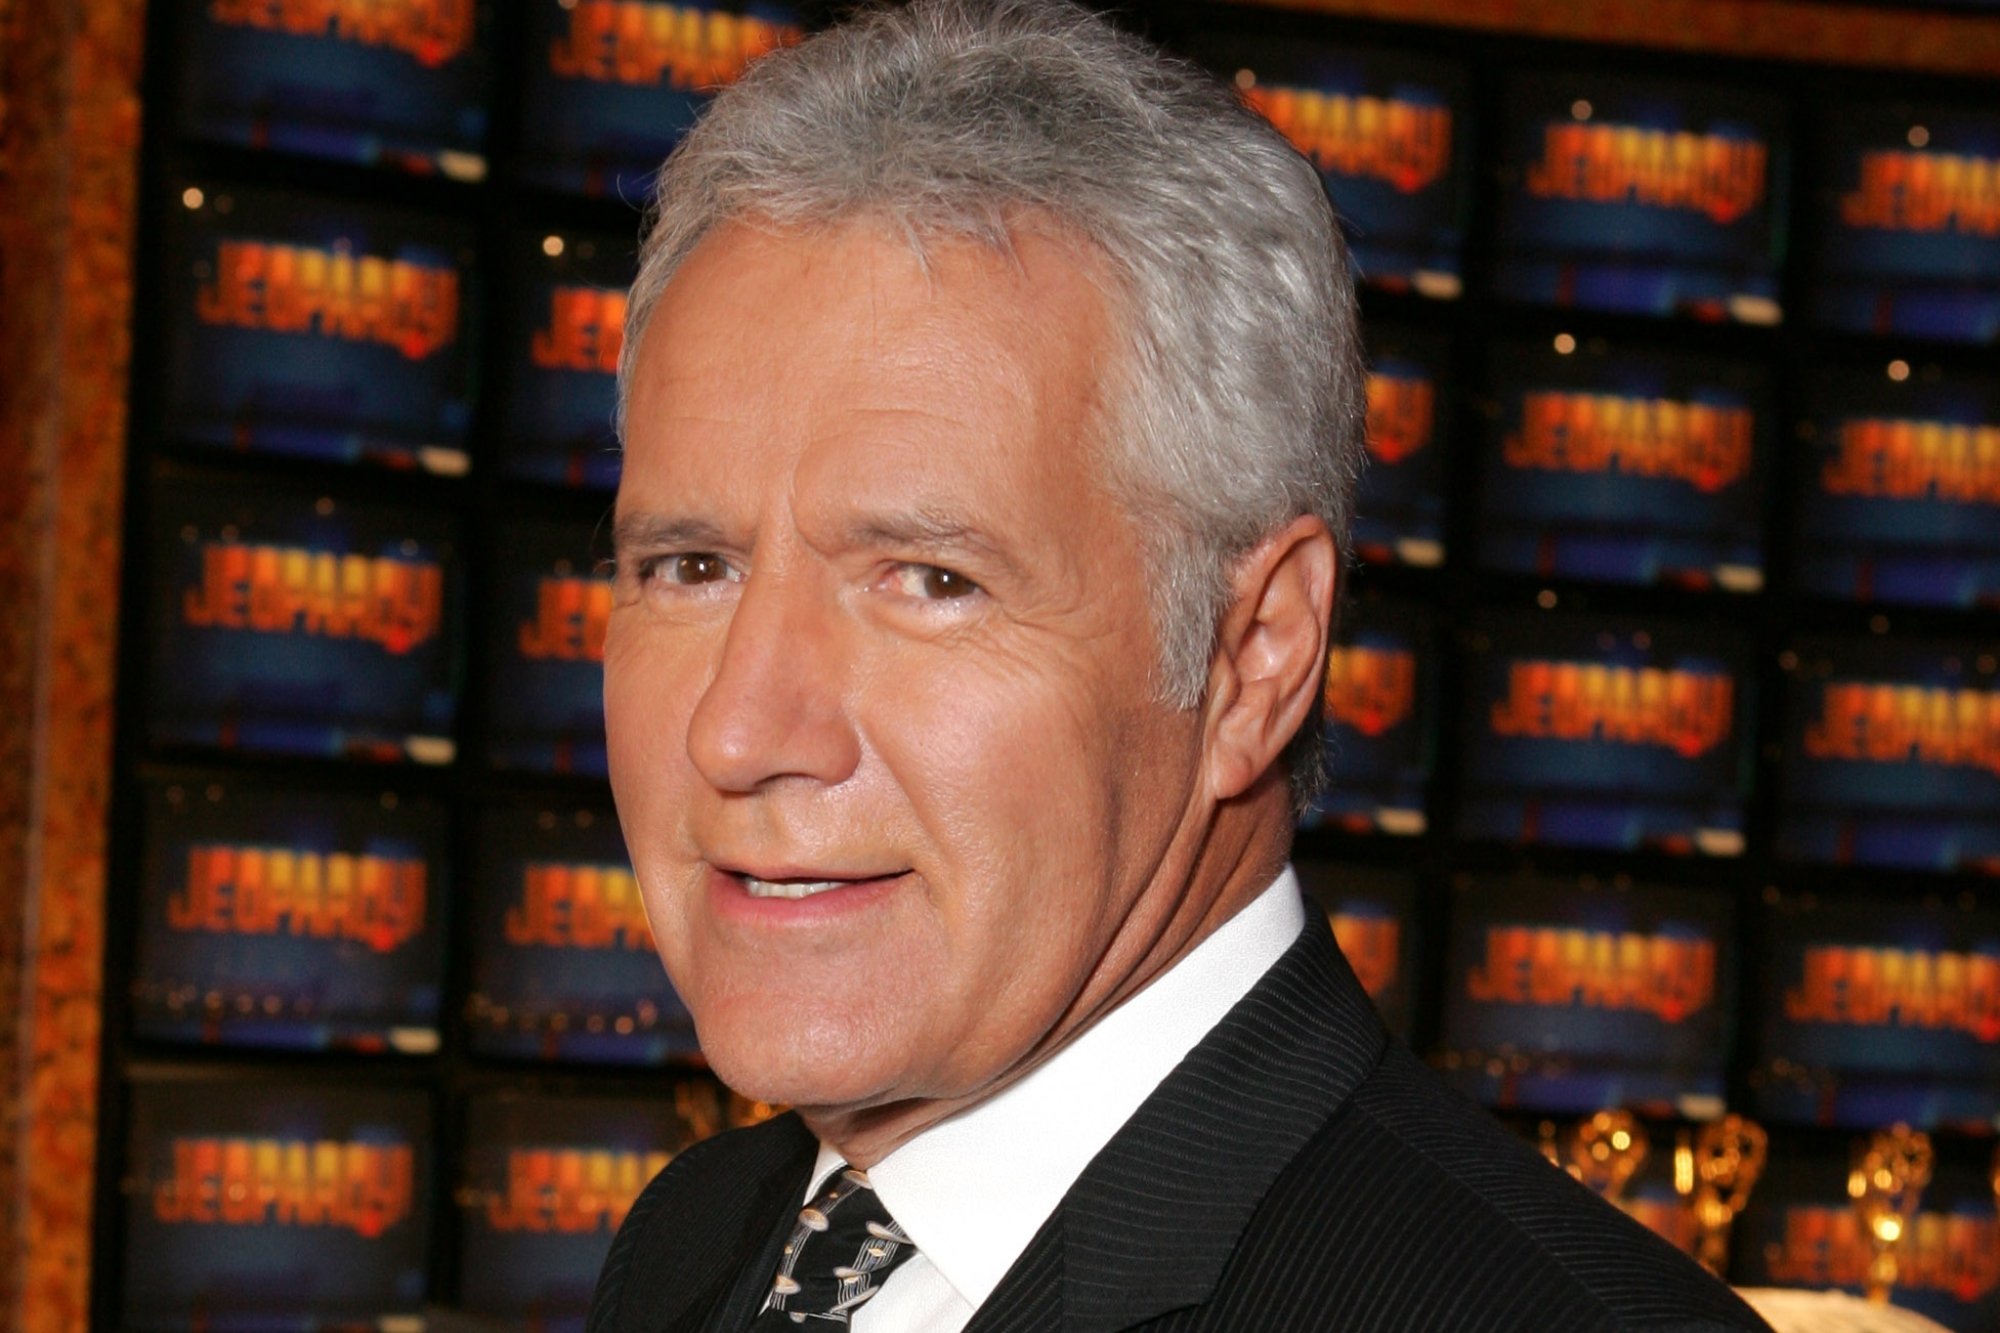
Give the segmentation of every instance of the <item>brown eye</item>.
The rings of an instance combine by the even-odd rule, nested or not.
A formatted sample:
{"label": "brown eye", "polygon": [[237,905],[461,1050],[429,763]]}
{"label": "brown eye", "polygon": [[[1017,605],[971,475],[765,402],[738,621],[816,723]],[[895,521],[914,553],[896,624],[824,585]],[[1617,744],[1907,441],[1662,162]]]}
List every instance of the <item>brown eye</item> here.
{"label": "brown eye", "polygon": [[673,581],[680,584],[702,584],[721,580],[727,576],[727,565],[720,557],[705,553],[691,553],[674,557],[672,563]]}
{"label": "brown eye", "polygon": [[967,596],[977,590],[977,585],[962,575],[950,570],[933,566],[924,568],[922,579],[922,587],[925,597],[937,600],[953,599]]}

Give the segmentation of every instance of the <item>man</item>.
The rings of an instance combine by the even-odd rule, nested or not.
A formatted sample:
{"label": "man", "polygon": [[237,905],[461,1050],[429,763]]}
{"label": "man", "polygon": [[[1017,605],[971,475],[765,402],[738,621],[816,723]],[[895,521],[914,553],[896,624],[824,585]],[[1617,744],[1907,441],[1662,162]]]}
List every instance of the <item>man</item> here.
{"label": "man", "polygon": [[1391,1043],[1286,864],[1296,804],[1315,780],[1317,705],[1360,447],[1363,400],[1350,280],[1330,210],[1311,168],[1220,88],[1060,0],[921,0],[864,17],[764,62],[718,101],[666,167],[631,306],[622,378],[626,461],[615,521],[618,595],[605,660],[612,785],[659,949],[716,1071],[733,1089],[798,1111],[686,1151],[636,1201],[604,1267],[590,1326],[605,1333],[851,1326],[858,1332],[1077,1329],[1689,1329],[1762,1327],[1723,1287],[1518,1144]]}

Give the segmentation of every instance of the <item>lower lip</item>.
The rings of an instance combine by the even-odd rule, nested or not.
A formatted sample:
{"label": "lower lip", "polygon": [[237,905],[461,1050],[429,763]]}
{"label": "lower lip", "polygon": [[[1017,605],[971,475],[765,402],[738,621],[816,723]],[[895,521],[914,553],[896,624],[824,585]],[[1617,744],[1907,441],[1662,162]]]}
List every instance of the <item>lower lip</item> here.
{"label": "lower lip", "polygon": [[712,868],[708,872],[710,901],[721,915],[769,924],[825,922],[866,910],[890,897],[911,877],[909,873],[854,881],[802,898],[752,896],[742,876]]}

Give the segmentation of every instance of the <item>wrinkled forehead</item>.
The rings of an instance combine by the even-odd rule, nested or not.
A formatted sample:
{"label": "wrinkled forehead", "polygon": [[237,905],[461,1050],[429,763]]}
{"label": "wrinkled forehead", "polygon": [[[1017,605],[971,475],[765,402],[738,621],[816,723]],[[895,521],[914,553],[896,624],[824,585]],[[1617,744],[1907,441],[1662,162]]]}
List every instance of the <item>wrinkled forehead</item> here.
{"label": "wrinkled forehead", "polygon": [[689,483],[696,473],[719,484],[746,451],[791,450],[800,467],[907,468],[920,473],[939,462],[988,468],[996,481],[1009,473],[1000,459],[967,456],[1004,448],[1018,462],[1076,484],[1080,461],[1095,469],[1103,405],[1121,381],[1117,312],[1104,297],[1099,259],[1059,229],[1017,228],[1000,247],[979,238],[930,238],[922,248],[879,219],[863,218],[826,228],[738,222],[714,231],[692,251],[663,293],[631,368],[626,424],[628,488]]}

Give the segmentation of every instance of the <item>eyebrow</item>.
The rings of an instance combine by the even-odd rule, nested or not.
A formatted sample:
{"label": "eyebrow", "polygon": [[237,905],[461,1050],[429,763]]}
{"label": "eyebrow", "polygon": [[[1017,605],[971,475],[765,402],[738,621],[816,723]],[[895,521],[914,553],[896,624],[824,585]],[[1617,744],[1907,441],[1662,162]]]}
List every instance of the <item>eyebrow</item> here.
{"label": "eyebrow", "polygon": [[963,553],[996,567],[1017,581],[1027,578],[1024,569],[992,535],[945,511],[920,508],[912,510],[864,516],[850,525],[846,536],[853,545],[885,545],[945,556]]}
{"label": "eyebrow", "polygon": [[[914,510],[865,515],[850,523],[843,535],[848,546],[887,546],[946,558],[967,554],[1017,580],[1026,580],[1025,568],[990,534],[943,510],[920,508]],[[730,545],[721,528],[708,520],[641,511],[616,517],[612,526],[613,552],[621,554],[630,550],[715,549]]]}
{"label": "eyebrow", "polygon": [[634,549],[656,549],[680,547],[710,548],[725,545],[723,534],[717,526],[705,520],[684,517],[678,518],[656,513],[644,512],[618,515],[613,523],[612,534],[614,552],[623,552]]}

